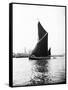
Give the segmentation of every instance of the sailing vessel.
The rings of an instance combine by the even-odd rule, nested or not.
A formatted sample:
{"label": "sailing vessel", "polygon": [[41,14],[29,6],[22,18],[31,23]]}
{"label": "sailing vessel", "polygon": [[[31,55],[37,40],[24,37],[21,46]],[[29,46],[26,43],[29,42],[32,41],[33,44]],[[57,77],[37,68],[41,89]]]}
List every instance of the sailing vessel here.
{"label": "sailing vessel", "polygon": [[51,47],[48,51],[48,33],[42,26],[40,22],[38,22],[38,35],[39,39],[38,42],[35,47],[31,54],[30,53],[29,59],[40,60],[50,58],[51,52]]}

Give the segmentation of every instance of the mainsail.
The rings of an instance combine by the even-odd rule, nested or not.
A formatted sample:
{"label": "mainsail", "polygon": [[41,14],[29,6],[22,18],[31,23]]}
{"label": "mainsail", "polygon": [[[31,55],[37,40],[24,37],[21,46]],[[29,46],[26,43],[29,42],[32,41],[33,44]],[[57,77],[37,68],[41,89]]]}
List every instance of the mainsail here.
{"label": "mainsail", "polygon": [[39,21],[38,23],[38,32],[39,40],[37,44],[29,57],[29,58],[36,57],[45,57],[51,54],[50,50],[51,50],[50,48],[48,52],[48,34],[45,30],[40,23]]}

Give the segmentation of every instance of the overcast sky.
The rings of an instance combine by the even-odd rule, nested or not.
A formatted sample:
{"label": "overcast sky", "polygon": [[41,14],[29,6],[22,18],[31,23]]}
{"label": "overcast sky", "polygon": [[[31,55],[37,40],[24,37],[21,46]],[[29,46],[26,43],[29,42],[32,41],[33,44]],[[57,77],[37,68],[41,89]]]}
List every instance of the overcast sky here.
{"label": "overcast sky", "polygon": [[54,54],[61,54],[65,52],[65,8],[63,7],[56,7],[46,6],[42,6],[26,5],[14,4],[13,7],[13,52],[17,53],[21,53],[24,52],[24,48],[26,48],[27,52],[30,50],[32,50],[35,46],[38,41],[38,21],[40,21],[40,22],[44,28],[48,33],[48,47],[51,47],[51,53]]}

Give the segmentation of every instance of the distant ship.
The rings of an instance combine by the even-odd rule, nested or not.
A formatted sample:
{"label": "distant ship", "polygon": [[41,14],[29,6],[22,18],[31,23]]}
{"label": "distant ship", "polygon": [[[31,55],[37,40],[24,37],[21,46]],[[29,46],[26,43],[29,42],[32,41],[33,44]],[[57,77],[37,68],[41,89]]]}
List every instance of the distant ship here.
{"label": "distant ship", "polygon": [[38,34],[39,40],[31,54],[29,55],[29,59],[40,60],[45,59],[49,59],[51,55],[51,49],[50,47],[48,51],[48,35],[47,31],[43,28],[40,22],[38,22]]}

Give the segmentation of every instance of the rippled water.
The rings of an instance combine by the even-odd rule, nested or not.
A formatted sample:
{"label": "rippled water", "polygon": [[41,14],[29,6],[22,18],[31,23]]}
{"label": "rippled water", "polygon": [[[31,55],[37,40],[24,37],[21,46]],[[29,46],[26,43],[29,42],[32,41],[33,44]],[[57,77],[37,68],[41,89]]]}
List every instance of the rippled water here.
{"label": "rippled water", "polygon": [[33,85],[39,85],[48,84],[61,83],[65,82],[65,58],[63,57],[59,57],[55,58],[56,59],[52,58],[47,60],[30,60],[27,58],[13,58],[13,86],[18,86]]}

